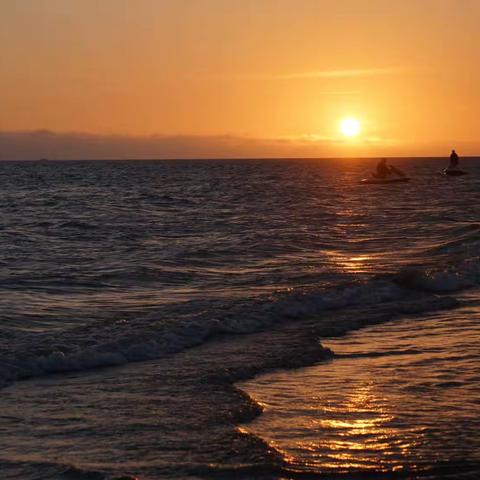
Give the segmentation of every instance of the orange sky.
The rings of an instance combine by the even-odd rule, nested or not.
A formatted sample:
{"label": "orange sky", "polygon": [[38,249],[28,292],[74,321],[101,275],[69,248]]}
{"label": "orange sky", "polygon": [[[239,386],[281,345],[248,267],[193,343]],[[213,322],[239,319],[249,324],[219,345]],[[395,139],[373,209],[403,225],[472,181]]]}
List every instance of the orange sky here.
{"label": "orange sky", "polygon": [[[183,138],[216,145],[211,155],[222,156],[225,140],[250,147],[237,153],[251,156],[265,154],[265,144],[269,145],[268,156],[290,154],[307,155],[432,155],[449,153],[449,148],[457,147],[461,154],[480,154],[478,129],[480,106],[480,0],[47,0],[0,0],[0,133],[0,148],[11,133],[45,129],[58,133],[78,132],[104,136],[112,142],[123,136],[150,142],[139,155],[162,156],[162,142],[152,147],[150,135],[160,135],[162,139]],[[341,118],[354,115],[362,123],[362,132],[354,141],[343,138],[337,129]]]}

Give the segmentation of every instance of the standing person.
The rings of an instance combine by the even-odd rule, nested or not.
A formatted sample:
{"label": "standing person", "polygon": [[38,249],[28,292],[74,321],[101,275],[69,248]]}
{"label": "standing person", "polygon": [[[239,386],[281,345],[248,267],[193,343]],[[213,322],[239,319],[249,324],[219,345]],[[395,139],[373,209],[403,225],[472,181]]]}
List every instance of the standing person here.
{"label": "standing person", "polygon": [[455,150],[452,150],[451,154],[450,155],[450,163],[448,167],[448,169],[457,169],[459,164],[459,158]]}

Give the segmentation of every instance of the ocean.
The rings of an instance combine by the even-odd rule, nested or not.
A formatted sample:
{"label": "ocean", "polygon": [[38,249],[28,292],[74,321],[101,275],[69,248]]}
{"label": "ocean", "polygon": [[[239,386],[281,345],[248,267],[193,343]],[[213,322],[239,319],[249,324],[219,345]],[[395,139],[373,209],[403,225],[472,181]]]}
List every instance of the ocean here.
{"label": "ocean", "polygon": [[368,185],[358,183],[375,168],[377,159],[228,160],[0,162],[0,469],[2,479],[37,480],[189,479],[444,478],[478,478],[480,474],[480,162],[474,158],[460,160],[469,175],[448,178],[439,174],[448,161],[436,158],[391,159],[412,178],[408,184]]}

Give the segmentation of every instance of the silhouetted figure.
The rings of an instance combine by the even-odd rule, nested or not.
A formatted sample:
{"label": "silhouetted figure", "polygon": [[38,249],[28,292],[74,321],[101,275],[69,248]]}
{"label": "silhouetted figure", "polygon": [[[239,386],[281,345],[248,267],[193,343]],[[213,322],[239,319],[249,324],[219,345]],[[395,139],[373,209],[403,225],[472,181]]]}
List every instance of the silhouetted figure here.
{"label": "silhouetted figure", "polygon": [[457,169],[459,164],[459,158],[455,150],[452,150],[450,157],[450,163],[448,167],[448,169]]}
{"label": "silhouetted figure", "polygon": [[387,166],[385,157],[384,159],[383,157],[378,164],[377,164],[375,177],[378,178],[385,178],[392,174],[392,170],[391,167]]}
{"label": "silhouetted figure", "polygon": [[375,173],[372,173],[373,177],[380,179],[385,179],[391,175],[396,175],[400,177],[406,177],[406,175],[403,171],[396,167],[392,165],[386,165],[386,159],[382,158],[377,165]]}

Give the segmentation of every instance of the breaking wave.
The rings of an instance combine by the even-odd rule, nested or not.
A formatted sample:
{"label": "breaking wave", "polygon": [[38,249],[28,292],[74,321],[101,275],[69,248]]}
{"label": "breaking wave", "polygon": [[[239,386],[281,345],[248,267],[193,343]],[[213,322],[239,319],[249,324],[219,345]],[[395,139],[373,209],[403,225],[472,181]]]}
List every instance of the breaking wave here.
{"label": "breaking wave", "polygon": [[[478,263],[465,262],[460,269],[437,272],[407,269],[389,278],[375,278],[358,284],[326,289],[305,289],[300,292],[285,292],[272,296],[260,297],[248,302],[239,302],[235,305],[201,304],[194,302],[175,308],[167,309],[138,318],[85,325],[54,333],[29,333],[4,330],[2,334],[0,364],[0,384],[5,385],[16,380],[53,373],[85,370],[134,362],[158,359],[201,344],[218,335],[253,333],[287,321],[298,321],[319,316],[327,312],[369,305],[378,306],[394,302],[394,313],[412,314],[421,313],[438,308],[451,308],[457,305],[453,297],[442,295],[480,284],[480,271]],[[353,318],[334,328],[343,333],[358,327],[357,321]]]}

